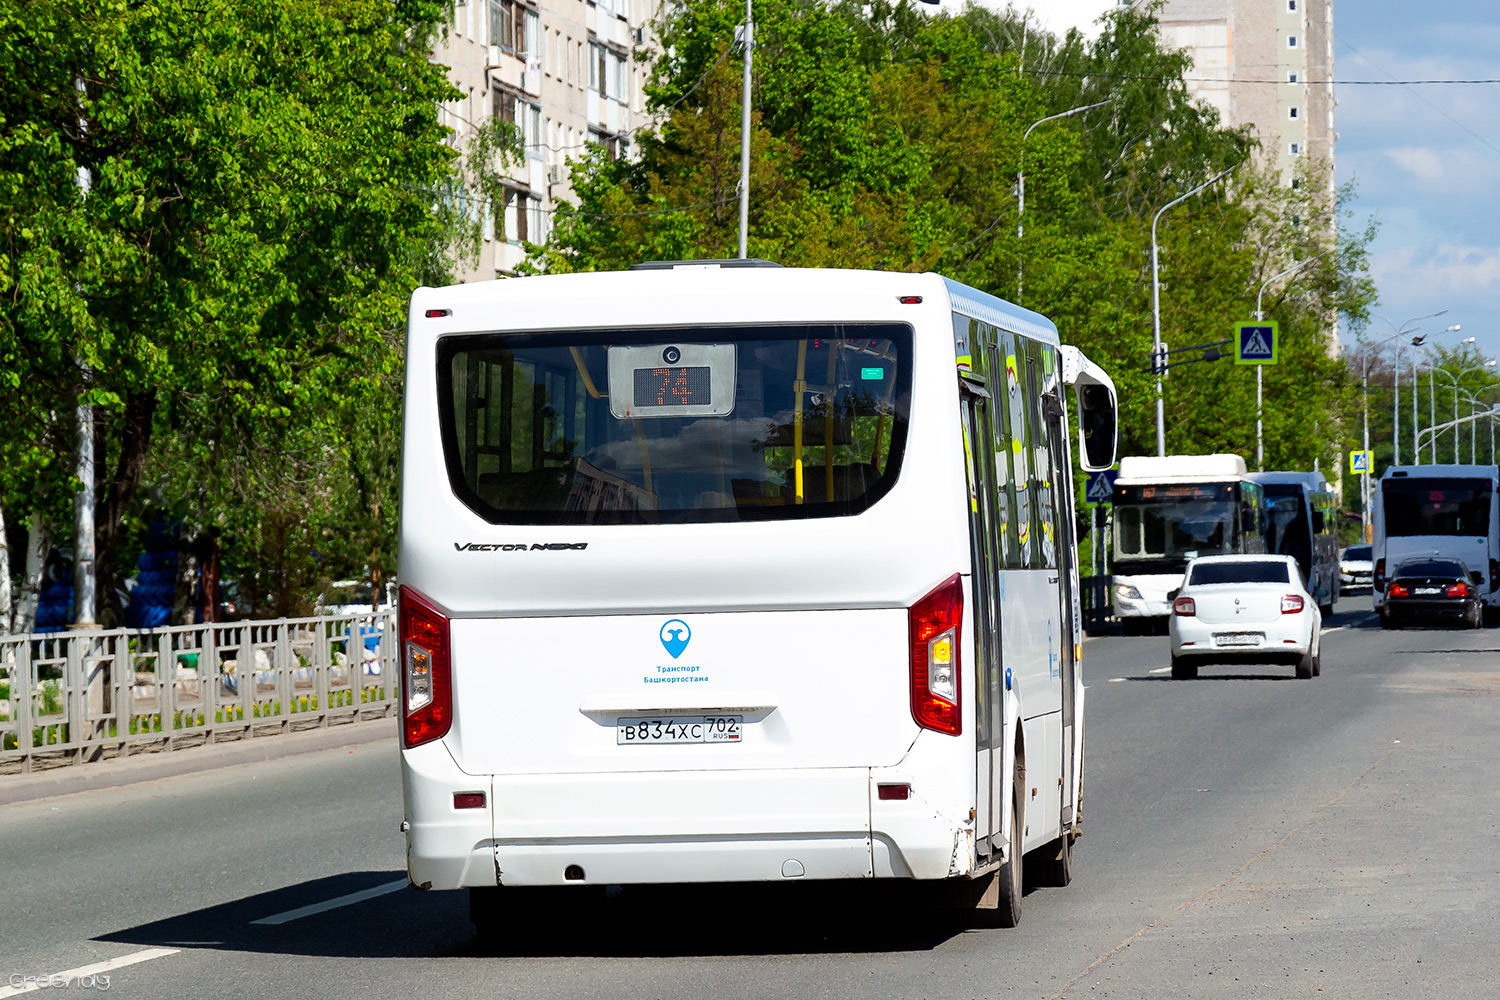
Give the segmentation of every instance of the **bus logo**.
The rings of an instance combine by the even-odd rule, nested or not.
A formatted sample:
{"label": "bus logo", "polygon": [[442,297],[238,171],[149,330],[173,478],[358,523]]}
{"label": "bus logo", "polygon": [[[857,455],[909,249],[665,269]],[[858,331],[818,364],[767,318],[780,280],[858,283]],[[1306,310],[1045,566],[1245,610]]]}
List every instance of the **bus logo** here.
{"label": "bus logo", "polygon": [[674,660],[678,658],[685,650],[691,638],[691,631],[689,626],[680,619],[673,619],[666,622],[661,628],[659,637],[664,647]]}

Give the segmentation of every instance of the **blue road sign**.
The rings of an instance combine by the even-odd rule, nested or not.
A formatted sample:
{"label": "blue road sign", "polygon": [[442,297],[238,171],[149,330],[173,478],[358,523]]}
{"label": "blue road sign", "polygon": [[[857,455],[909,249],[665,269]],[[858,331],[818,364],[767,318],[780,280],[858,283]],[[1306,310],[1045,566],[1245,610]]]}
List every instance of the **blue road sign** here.
{"label": "blue road sign", "polygon": [[1114,482],[1118,477],[1119,473],[1113,469],[1089,474],[1086,487],[1085,498],[1088,503],[1103,504],[1110,503],[1112,498]]}
{"label": "blue road sign", "polygon": [[1279,341],[1277,325],[1274,321],[1249,321],[1236,324],[1235,344],[1237,364],[1274,364],[1278,362],[1279,348]]}

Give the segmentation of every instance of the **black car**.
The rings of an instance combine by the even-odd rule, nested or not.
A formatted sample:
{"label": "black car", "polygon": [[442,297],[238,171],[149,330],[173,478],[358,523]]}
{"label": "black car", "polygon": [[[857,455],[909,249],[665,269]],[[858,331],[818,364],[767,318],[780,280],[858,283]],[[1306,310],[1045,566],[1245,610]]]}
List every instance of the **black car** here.
{"label": "black car", "polygon": [[1470,572],[1460,561],[1449,559],[1420,559],[1402,564],[1385,584],[1385,601],[1380,614],[1382,627],[1391,629],[1420,618],[1455,619],[1467,627],[1478,628],[1483,624],[1483,605],[1478,586],[1481,576]]}

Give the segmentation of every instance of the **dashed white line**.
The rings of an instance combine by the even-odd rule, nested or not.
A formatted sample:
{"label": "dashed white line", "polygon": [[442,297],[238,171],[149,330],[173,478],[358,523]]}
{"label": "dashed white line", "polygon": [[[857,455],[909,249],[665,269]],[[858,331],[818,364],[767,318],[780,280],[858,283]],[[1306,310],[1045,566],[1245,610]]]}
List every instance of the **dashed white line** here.
{"label": "dashed white line", "polygon": [[1172,667],[1168,666],[1166,667],[1156,668],[1148,671],[1149,674],[1158,675],[1170,673]]}
{"label": "dashed white line", "polygon": [[251,921],[251,925],[277,925],[319,913],[357,903],[405,888],[408,884],[408,880],[404,878],[395,881],[318,903],[305,906],[281,913]]}
{"label": "dashed white line", "polygon": [[88,977],[95,977],[113,970],[180,953],[180,949],[164,948],[151,948],[142,951],[101,962],[52,974],[32,977],[14,976],[11,981],[18,979],[24,980],[20,986],[8,985],[0,989],[0,998],[11,997],[43,988],[54,988],[57,984],[76,985],[76,980]]}

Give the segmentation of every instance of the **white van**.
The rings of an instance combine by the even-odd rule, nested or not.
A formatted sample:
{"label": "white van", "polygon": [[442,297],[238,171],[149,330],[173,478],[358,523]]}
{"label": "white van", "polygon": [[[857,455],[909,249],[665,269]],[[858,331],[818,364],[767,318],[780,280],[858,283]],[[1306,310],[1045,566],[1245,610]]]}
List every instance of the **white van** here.
{"label": "white van", "polygon": [[1066,881],[1081,789],[1082,713],[1067,386],[1074,386],[1088,470],[1112,465],[1115,437],[1114,386],[1042,317],[933,274],[785,269],[754,261],[647,265],[627,272],[535,277],[417,290],[409,314],[400,544],[403,699],[402,764],[410,882],[421,889],[470,889],[476,923],[505,918],[508,887],[873,878],[945,880],[1004,924],[1019,919],[1021,851],[1035,851],[1043,880]]}

